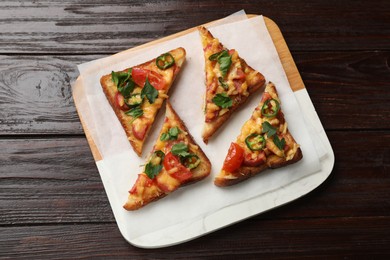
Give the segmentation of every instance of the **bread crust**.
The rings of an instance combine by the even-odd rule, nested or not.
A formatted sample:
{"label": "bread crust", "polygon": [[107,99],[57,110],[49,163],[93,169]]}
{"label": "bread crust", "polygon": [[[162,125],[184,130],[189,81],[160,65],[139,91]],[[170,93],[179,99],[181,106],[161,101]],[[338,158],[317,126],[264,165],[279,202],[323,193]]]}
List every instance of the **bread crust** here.
{"label": "bread crust", "polygon": [[223,178],[215,177],[214,183],[216,186],[223,187],[234,185],[244,181],[254,176],[259,174],[268,169],[274,169],[289,165],[299,161],[303,158],[302,152],[300,148],[298,148],[294,156],[291,160],[287,161],[280,157],[274,156],[272,160],[267,160],[267,162],[261,165],[254,167],[246,166],[242,166],[232,175],[236,178]]}
{"label": "bread crust", "polygon": [[[122,126],[131,145],[138,156],[141,156],[144,142],[148,136],[154,122],[154,119],[146,130],[143,140],[140,140],[135,137],[132,131],[132,123],[129,119],[129,116],[126,115],[124,111],[117,107],[115,97],[117,89],[112,80],[111,74],[101,76],[100,83],[104,93]],[[182,66],[185,59],[186,53],[185,49],[181,47],[177,48],[168,52],[176,54],[180,59],[177,63],[177,69],[173,70],[172,79],[170,83],[166,88],[165,94],[167,94]],[[141,67],[148,66],[155,63],[156,58],[135,66],[133,67]],[[157,109],[156,116],[163,103],[164,98],[158,105],[157,103],[153,104]],[[121,71],[124,72],[128,71],[130,68]]]}
{"label": "bread crust", "polygon": [[[247,89],[248,95],[239,94],[231,97],[235,98],[234,104],[227,112],[220,116],[219,116],[210,122],[205,122],[202,134],[203,141],[207,144],[209,139],[217,132],[226,121],[228,121],[232,114],[248,100],[251,95],[259,89],[264,86],[265,82],[264,76],[259,72],[258,72],[248,65],[244,59],[238,56],[238,62],[241,63],[241,70],[245,71],[246,77]],[[199,25],[198,29],[200,34],[204,36],[207,40],[207,42],[213,41],[214,37],[205,27]],[[226,49],[220,41],[215,49]],[[204,49],[206,43],[202,38],[202,42]],[[207,92],[206,94],[206,102],[211,102],[207,100]],[[208,83],[206,78],[206,88]],[[250,79],[246,76],[251,75]]]}
{"label": "bread crust", "polygon": [[[297,147],[294,154],[291,158],[281,157],[276,155],[271,152],[266,158],[265,162],[257,166],[249,166],[241,165],[238,169],[231,173],[226,171],[222,170],[220,174],[215,178],[214,183],[216,186],[223,187],[233,185],[239,183],[256,175],[264,171],[269,168],[274,169],[286,166],[297,162],[303,158],[302,151],[289,131],[286,126],[285,132],[282,137],[285,138],[286,144],[289,144],[291,148]],[[266,87],[265,91],[269,94],[271,93],[278,98],[278,96],[275,85],[270,82]],[[281,108],[278,114],[275,119],[279,120],[280,124],[286,124],[285,119]],[[251,121],[254,116],[255,110],[256,112],[260,108],[263,101],[260,102],[260,103],[252,114]],[[241,130],[241,132],[245,130],[246,123],[245,123]]]}
{"label": "bread crust", "polygon": [[[127,210],[131,211],[136,210],[150,203],[158,200],[164,197],[169,194],[162,191],[154,181],[153,184],[145,188],[152,192],[145,192],[142,194],[151,194],[147,197],[142,197],[129,195],[127,201],[123,207]],[[201,163],[196,168],[191,171],[193,175],[191,178],[181,183],[178,188],[195,183],[209,176],[211,171],[211,162],[203,151],[199,145],[195,153],[201,159]],[[175,122],[178,127],[187,133],[185,137],[190,144],[196,144],[196,143],[185,124],[181,119],[173,108],[168,99],[166,105],[166,118]]]}

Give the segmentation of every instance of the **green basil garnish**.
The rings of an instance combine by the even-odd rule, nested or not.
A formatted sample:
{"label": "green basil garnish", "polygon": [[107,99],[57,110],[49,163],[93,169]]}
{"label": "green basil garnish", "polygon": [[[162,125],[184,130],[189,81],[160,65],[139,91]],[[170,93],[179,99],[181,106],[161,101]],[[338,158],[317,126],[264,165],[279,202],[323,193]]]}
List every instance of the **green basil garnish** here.
{"label": "green basil garnish", "polygon": [[177,140],[178,134],[181,132],[179,128],[177,127],[173,127],[169,129],[167,133],[163,133],[160,137],[161,142],[162,141],[173,140]]}
{"label": "green basil garnish", "polygon": [[136,106],[138,107],[135,107],[125,112],[125,114],[129,115],[133,117],[133,121],[134,120],[139,117],[143,115],[143,111],[141,107],[140,106]]}
{"label": "green basil garnish", "polygon": [[218,58],[218,62],[220,65],[220,70],[221,72],[223,77],[225,77],[231,65],[232,61],[231,56],[227,54],[227,56],[221,56]]}
{"label": "green basil garnish", "polygon": [[273,139],[274,144],[281,150],[283,150],[286,142],[285,143],[285,139],[283,138],[280,140],[278,136],[276,134]]}
{"label": "green basil garnish", "polygon": [[267,136],[268,138],[271,137],[276,134],[277,131],[276,128],[275,128],[268,122],[266,121],[262,123],[262,130],[263,128],[262,132],[265,133],[267,133]]}
{"label": "green basil garnish", "polygon": [[215,53],[209,56],[209,60],[212,61],[218,61],[218,62],[220,66],[220,70],[222,74],[223,77],[225,77],[227,72],[228,71],[230,67],[232,62],[231,57],[233,56],[229,55],[229,54],[227,50],[222,50],[222,51]]}
{"label": "green basil garnish", "polygon": [[233,102],[231,98],[225,93],[219,93],[215,95],[215,96],[212,100],[212,102],[216,104],[218,106],[222,108],[228,108],[232,106],[233,104]]}
{"label": "green basil garnish", "polygon": [[223,89],[228,90],[229,87],[227,83],[225,82],[224,81],[222,77],[219,77],[218,80],[220,84],[223,88]]}
{"label": "green basil garnish", "polygon": [[112,77],[112,79],[116,87],[119,87],[123,85],[123,83],[127,81],[130,77],[130,74],[132,73],[126,72],[121,72],[123,71],[117,72],[112,71],[111,75]]}
{"label": "green basil garnish", "polygon": [[145,84],[141,92],[141,96],[142,98],[146,97],[151,104],[153,104],[155,100],[158,96],[159,92],[151,85],[147,77],[145,83]]}
{"label": "green basil garnish", "polygon": [[183,142],[175,144],[172,146],[171,153],[174,155],[181,156],[179,157],[184,157],[189,155],[188,148],[188,146],[184,143]]}
{"label": "green basil garnish", "polygon": [[161,170],[163,166],[162,164],[165,156],[164,152],[160,151],[162,150],[157,150],[152,154],[151,158],[148,163],[148,164],[145,165],[145,172],[147,176],[151,179],[158,175]]}

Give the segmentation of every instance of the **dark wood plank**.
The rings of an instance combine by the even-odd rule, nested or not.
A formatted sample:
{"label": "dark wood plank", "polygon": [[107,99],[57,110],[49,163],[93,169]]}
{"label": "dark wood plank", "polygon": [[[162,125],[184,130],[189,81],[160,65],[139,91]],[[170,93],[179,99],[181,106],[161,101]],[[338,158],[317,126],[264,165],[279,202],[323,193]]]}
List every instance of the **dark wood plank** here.
{"label": "dark wood plank", "polygon": [[92,60],[102,56],[0,56],[0,134],[38,134],[42,133],[49,134],[78,134],[82,133],[82,129],[73,101],[71,88],[71,84],[78,76],[77,64]]}
{"label": "dark wood plank", "polygon": [[103,0],[76,1],[72,0],[38,1],[24,1],[19,0],[2,2],[0,28],[2,35],[0,42],[0,53],[113,53],[123,50],[211,21],[222,18],[241,9],[245,9],[247,13],[263,14],[274,20],[281,28],[292,50],[367,50],[376,49],[389,50],[388,40],[390,17],[390,2],[385,0],[377,1],[322,1],[318,0],[304,1],[292,0],[287,3],[282,1],[237,1],[233,0],[217,1],[183,1],[179,0],[163,1],[119,0],[115,1]]}
{"label": "dark wood plank", "polygon": [[[114,221],[106,195],[87,143],[84,138],[60,138],[56,139],[34,139],[30,140],[20,139],[0,140],[0,208],[0,225],[11,225],[69,223],[110,222]],[[389,147],[390,141],[390,132],[353,132],[333,131],[328,133],[335,152],[336,162],[333,172],[327,181],[314,191],[299,200],[274,211],[259,217],[266,219],[297,219],[309,217],[361,217],[390,216],[390,192],[388,188],[390,184],[390,178],[388,174],[390,165],[390,151]]]}
{"label": "dark wood plank", "polygon": [[113,221],[112,213],[98,172],[86,140],[81,138],[33,139],[0,140],[0,225],[6,225],[26,223],[50,223],[89,222]]}
{"label": "dark wood plank", "polygon": [[390,52],[318,52],[314,53],[306,52],[292,53],[296,63],[310,96],[323,124],[326,129],[390,129],[390,94],[389,90],[390,84]]}
{"label": "dark wood plank", "polygon": [[[390,116],[390,95],[387,90],[390,82],[390,70],[389,66],[390,52],[295,52],[293,55],[302,76],[305,84],[324,126],[327,130],[332,129],[390,129]],[[45,134],[79,134],[83,133],[72,99],[70,82],[74,81],[79,74],[76,65],[102,57],[101,55],[88,55],[84,56],[0,56],[0,135]]]}
{"label": "dark wood plank", "polygon": [[264,220],[255,218],[238,224],[183,244],[172,247],[150,250],[136,248],[130,245],[123,239],[114,223],[108,224],[67,225],[45,226],[0,227],[0,257],[15,259],[30,259],[37,255],[41,259],[64,259],[87,258],[131,258],[174,259],[246,259],[293,257],[303,258],[333,257],[342,258],[371,257],[390,256],[390,235],[388,231],[390,227],[390,217],[382,218],[318,218],[314,218],[291,220]]}

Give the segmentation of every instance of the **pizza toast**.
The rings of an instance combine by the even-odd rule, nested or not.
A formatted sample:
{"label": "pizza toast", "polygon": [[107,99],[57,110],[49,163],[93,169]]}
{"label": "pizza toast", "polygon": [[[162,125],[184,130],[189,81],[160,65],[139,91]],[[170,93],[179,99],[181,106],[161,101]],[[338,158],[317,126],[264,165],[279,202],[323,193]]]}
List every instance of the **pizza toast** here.
{"label": "pizza toast", "polygon": [[185,61],[186,53],[185,49],[180,47],[172,50],[142,64],[116,72],[101,77],[100,81],[103,91],[121,124],[124,129],[129,141],[137,155],[141,156],[143,146],[156,116],[164,101],[168,96],[168,92]]}
{"label": "pizza toast", "polygon": [[263,75],[248,65],[244,59],[240,57],[237,51],[233,49],[228,49],[204,27],[198,27],[204,52],[205,64],[206,86],[205,105],[205,123],[202,135],[204,143],[207,143],[209,139],[229,118],[248,98],[252,94],[260,88],[264,86],[265,80]]}
{"label": "pizza toast", "polygon": [[220,172],[214,180],[214,184],[221,187],[233,185],[243,181],[269,168],[273,169],[278,168],[295,163],[303,158],[302,151],[288,129],[288,126],[280,106],[281,104],[277,91],[273,83],[268,83],[262,98],[258,106],[254,110],[250,119],[245,122],[241,129],[240,135],[237,137],[236,141],[231,143],[228,153],[225,159],[224,164]]}
{"label": "pizza toast", "polygon": [[166,109],[166,116],[158,138],[148,159],[143,171],[138,177],[135,183],[129,193],[128,199],[124,206],[127,211],[136,210],[152,202],[162,198],[181,187],[201,180],[205,178],[210,174],[211,168],[211,163],[200,147],[195,142],[184,123],[179,117],[167,100]]}

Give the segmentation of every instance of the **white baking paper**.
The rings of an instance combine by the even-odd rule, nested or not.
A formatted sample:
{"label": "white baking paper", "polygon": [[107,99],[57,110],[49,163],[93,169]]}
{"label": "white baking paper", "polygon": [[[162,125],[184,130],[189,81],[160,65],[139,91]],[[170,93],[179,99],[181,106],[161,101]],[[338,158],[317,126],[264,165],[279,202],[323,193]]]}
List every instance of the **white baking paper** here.
{"label": "white baking paper", "polygon": [[[249,65],[264,74],[267,80],[275,83],[282,102],[282,108],[292,134],[301,146],[303,158],[300,162],[280,169],[269,170],[247,181],[235,186],[224,188],[216,187],[213,183],[214,178],[222,167],[224,159],[231,142],[235,140],[244,122],[249,119],[253,110],[260,101],[262,92],[258,91],[213,137],[207,146],[203,142],[201,136],[204,119],[202,108],[205,89],[204,82],[204,63],[203,52],[198,31],[193,32],[139,51],[127,51],[79,66],[80,80],[74,85],[74,95],[78,105],[78,110],[103,159],[97,162],[98,168],[117,222],[122,233],[129,240],[178,224],[205,217],[223,208],[278,189],[320,170],[319,158],[294,95],[290,87],[276,51],[266,27],[262,16],[249,19],[241,19],[225,24],[209,27],[211,32],[228,48],[234,48]],[[212,173],[207,179],[176,191],[166,197],[139,210],[132,212],[125,211],[122,206],[126,201],[128,193],[140,172],[161,128],[165,111],[160,111],[145,146],[143,156],[139,158],[128,143],[125,133],[103,93],[99,80],[103,75],[139,64],[177,47],[185,47],[187,54],[187,59],[169,94],[172,105],[187,126],[194,138],[212,162]],[[277,202],[266,201],[263,203],[274,203],[277,207]]]}

